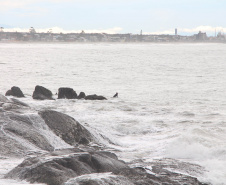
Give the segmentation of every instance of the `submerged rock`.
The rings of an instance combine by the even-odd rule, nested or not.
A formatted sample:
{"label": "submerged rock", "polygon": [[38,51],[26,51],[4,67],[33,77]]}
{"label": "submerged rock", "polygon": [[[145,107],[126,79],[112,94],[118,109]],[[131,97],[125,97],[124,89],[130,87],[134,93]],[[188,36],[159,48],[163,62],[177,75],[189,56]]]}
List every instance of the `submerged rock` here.
{"label": "submerged rock", "polygon": [[58,99],[76,99],[77,97],[77,95],[75,91],[71,88],[65,88],[67,87],[63,88],[59,88],[58,93]]}
{"label": "submerged rock", "polygon": [[73,145],[77,144],[81,142],[83,144],[87,144],[91,141],[94,141],[94,138],[90,132],[78,122],[73,118],[65,114],[58,112],[50,110],[43,110],[45,111],[40,111],[38,114],[43,118],[45,122],[49,127],[56,135],[60,137],[67,143],[71,145]]}
{"label": "submerged rock", "polygon": [[89,95],[84,98],[87,100],[106,100],[108,99],[103,96],[99,96],[95,94],[93,95]]}
{"label": "submerged rock", "polygon": [[35,87],[35,91],[33,93],[33,99],[44,100],[54,100],[52,97],[53,93],[52,95],[52,92],[44,87],[36,85],[38,86]]}
{"label": "submerged rock", "polygon": [[7,91],[5,95],[8,96],[23,97],[25,97],[23,93],[19,87],[14,86],[9,90]]}

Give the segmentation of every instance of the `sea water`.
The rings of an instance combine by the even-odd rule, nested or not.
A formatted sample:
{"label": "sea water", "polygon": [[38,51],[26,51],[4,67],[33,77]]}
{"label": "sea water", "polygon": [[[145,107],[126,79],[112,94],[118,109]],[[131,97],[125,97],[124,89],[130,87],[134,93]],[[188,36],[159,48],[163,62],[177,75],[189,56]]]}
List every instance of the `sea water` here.
{"label": "sea water", "polygon": [[[116,43],[80,44],[42,44],[30,43],[22,44],[0,43],[0,93],[4,93],[13,86],[19,86],[26,96],[22,101],[30,104],[32,108],[38,110],[44,108],[53,109],[68,114],[76,119],[95,135],[99,142],[111,149],[123,160],[129,162],[143,160],[142,164],[149,168],[148,163],[156,159],[178,160],[200,165],[201,173],[192,173],[192,169],[185,172],[204,182],[220,185],[226,184],[226,48],[226,44],[151,44],[147,43],[125,44]],[[32,100],[31,96],[36,85],[41,85],[49,89],[55,94],[60,87],[71,87],[78,93],[82,91],[88,94],[104,95],[109,100],[103,101],[69,100],[43,101]],[[118,98],[111,98],[116,92],[120,93]],[[4,167],[2,174],[8,172]],[[142,165],[137,162],[133,165]],[[13,185],[17,182],[10,182]]]}

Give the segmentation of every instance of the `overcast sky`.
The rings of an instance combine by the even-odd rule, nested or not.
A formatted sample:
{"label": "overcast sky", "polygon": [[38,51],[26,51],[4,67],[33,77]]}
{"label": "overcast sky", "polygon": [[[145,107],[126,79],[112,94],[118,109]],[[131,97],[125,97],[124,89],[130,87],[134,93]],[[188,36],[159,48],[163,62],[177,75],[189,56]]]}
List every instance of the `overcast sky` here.
{"label": "overcast sky", "polygon": [[56,32],[72,32],[70,31],[79,32],[84,29],[87,32],[129,33],[139,33],[142,28],[143,33],[158,33],[173,34],[176,27],[178,30],[179,34],[192,34],[200,30],[208,33],[209,35],[214,34],[215,30],[226,32],[226,0],[0,0],[0,26],[4,26],[7,31],[7,27],[24,30],[28,29],[32,26],[38,31],[47,31],[50,27]]}

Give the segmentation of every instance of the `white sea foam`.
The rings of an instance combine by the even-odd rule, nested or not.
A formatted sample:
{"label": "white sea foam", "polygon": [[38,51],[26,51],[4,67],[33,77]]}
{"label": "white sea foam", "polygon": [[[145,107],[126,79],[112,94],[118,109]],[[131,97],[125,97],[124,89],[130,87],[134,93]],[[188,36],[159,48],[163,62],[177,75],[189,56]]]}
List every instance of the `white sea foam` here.
{"label": "white sea foam", "polygon": [[48,141],[54,148],[55,149],[72,148],[72,146],[68,144],[59,137],[54,133],[53,132],[44,121],[40,116],[34,114],[30,114],[29,117],[32,122],[34,127],[37,128],[43,136],[45,136]]}
{"label": "white sea foam", "polygon": [[[226,45],[220,44],[142,44],[137,44],[27,44],[0,44],[1,53],[0,58],[5,64],[1,66],[0,91],[4,94],[10,87],[15,85],[20,87],[27,97],[21,100],[29,104],[34,109],[38,110],[44,108],[54,109],[70,115],[87,127],[104,144],[113,148],[120,158],[129,161],[140,158],[147,162],[157,158],[169,157],[201,165],[205,168],[203,175],[199,175],[198,179],[218,185],[225,184],[226,158],[225,150],[226,146],[226,99],[225,95],[226,89],[226,65],[225,61],[226,55]],[[32,100],[31,96],[35,85],[42,85],[49,89],[55,94],[59,87],[72,87],[78,93],[83,90],[86,94],[105,95],[109,100],[103,101],[69,100],[43,101]],[[119,98],[111,99],[115,92],[119,92]]]}
{"label": "white sea foam", "polygon": [[82,175],[78,177],[69,180],[64,184],[67,185],[78,185],[82,183],[89,182],[98,183],[98,185],[112,185],[110,184],[119,185],[125,184],[128,185],[135,185],[123,176],[117,176],[110,173],[96,173],[98,174],[93,173],[95,174]]}

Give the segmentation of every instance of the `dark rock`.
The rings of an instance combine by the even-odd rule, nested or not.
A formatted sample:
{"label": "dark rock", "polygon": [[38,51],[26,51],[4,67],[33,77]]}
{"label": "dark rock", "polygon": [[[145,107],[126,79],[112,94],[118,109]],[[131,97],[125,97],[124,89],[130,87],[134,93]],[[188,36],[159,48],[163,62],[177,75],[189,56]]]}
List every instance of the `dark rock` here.
{"label": "dark rock", "polygon": [[108,100],[103,96],[99,96],[95,94],[93,95],[89,95],[84,98],[87,100]]}
{"label": "dark rock", "polygon": [[35,87],[35,91],[33,93],[33,99],[44,100],[48,99],[49,100],[53,100],[52,96],[52,92],[44,87],[36,85],[38,86]]}
{"label": "dark rock", "polygon": [[89,144],[90,141],[86,138],[82,138],[79,140],[79,144],[84,144],[85,145]]}
{"label": "dark rock", "polygon": [[73,118],[69,116],[62,113],[50,110],[43,110],[45,111],[40,111],[39,114],[44,120],[45,122],[49,127],[56,135],[60,137],[67,143],[73,145],[77,144],[80,142],[85,140],[86,142],[87,143],[91,141],[94,141],[94,139],[90,132],[85,128],[78,122]]}
{"label": "dark rock", "polygon": [[110,152],[100,151],[102,152],[96,152],[93,154],[92,155],[91,161],[95,168],[97,173],[105,172],[109,172],[118,173],[122,170],[120,169],[128,168],[128,167],[125,163],[125,162],[118,160],[117,156],[114,154]]}
{"label": "dark rock", "polygon": [[58,99],[76,99],[77,97],[77,95],[75,91],[71,88],[59,88],[58,93]]}
{"label": "dark rock", "polygon": [[109,157],[109,155],[104,155],[107,153],[99,152],[92,153],[94,154],[88,153],[80,153],[72,154],[67,156],[55,157],[52,156],[51,158],[47,157],[37,158],[29,158],[24,161],[18,166],[8,173],[5,177],[8,178],[17,178],[28,181],[32,183],[36,182],[41,183],[45,183],[48,185],[61,185],[69,179],[75,177],[85,174],[88,174],[101,172],[119,172],[123,169],[129,168],[126,164],[116,159]]}
{"label": "dark rock", "polygon": [[19,87],[13,86],[10,91],[9,89],[6,93],[6,96],[10,96],[21,97],[25,97],[23,93]]}
{"label": "dark rock", "polygon": [[86,96],[84,92],[80,92],[79,97],[78,95],[78,99],[85,99]]}
{"label": "dark rock", "polygon": [[19,87],[13,86],[11,89],[13,93],[13,96],[20,97],[25,97],[23,93]]}
{"label": "dark rock", "polygon": [[5,96],[13,96],[13,94],[12,90],[8,90],[5,94]]}

